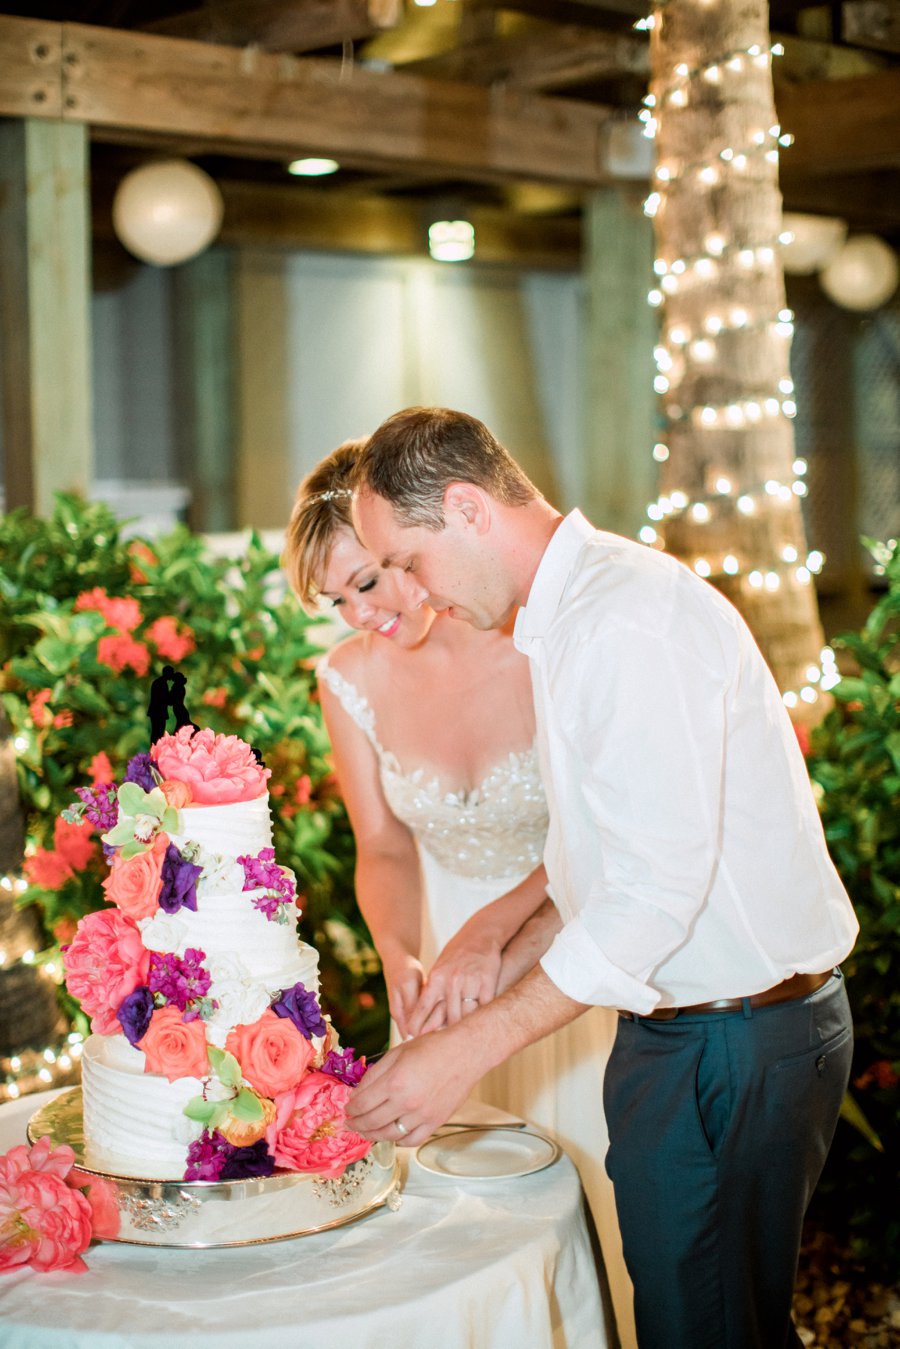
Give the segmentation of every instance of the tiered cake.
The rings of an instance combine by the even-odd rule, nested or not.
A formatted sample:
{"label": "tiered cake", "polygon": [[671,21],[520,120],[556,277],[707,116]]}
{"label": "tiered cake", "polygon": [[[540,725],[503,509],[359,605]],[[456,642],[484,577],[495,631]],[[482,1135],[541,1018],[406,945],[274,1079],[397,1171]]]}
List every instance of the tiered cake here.
{"label": "tiered cake", "polygon": [[[244,741],[185,725],[130,762],[125,783],[82,789],[67,819],[89,819],[100,831],[111,869],[103,887],[112,906],[83,918],[63,955],[68,987],[92,1021],[83,1057],[84,1167],[109,1176],[154,1181],[223,1183],[254,1178],[253,1194],[289,1189],[288,1209],[247,1227],[248,1211],[241,1214],[247,1239],[256,1240],[321,1228],[375,1206],[392,1187],[395,1160],[347,1127],[344,1105],[366,1066],[342,1049],[318,1001],[317,952],[298,939],[295,877],[274,859],[265,769]],[[221,1211],[213,1221],[217,1236],[175,1244],[223,1244]]]}

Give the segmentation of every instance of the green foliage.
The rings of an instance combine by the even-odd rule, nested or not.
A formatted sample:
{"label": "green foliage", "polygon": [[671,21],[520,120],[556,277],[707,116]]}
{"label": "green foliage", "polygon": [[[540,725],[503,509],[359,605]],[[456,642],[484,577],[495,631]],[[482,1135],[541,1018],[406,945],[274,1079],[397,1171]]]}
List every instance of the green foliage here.
{"label": "green foliage", "polygon": [[[369,1054],[383,1047],[387,1033],[387,1015],[377,959],[353,898],[353,839],[333,777],[312,669],[321,649],[320,620],[309,619],[285,590],[276,558],[253,533],[239,559],[213,558],[203,540],[183,527],[155,540],[124,538],[120,524],[106,507],[60,494],[51,520],[42,520],[21,509],[0,518],[0,700],[15,739],[21,801],[26,815],[29,850],[53,854],[56,817],[74,801],[74,788],[91,784],[91,763],[101,751],[108,756],[114,778],[120,782],[129,758],[148,749],[147,701],[151,676],[168,660],[186,675],[191,719],[218,732],[239,734],[259,749],[269,769],[276,857],[295,871],[302,899],[301,935],[320,950],[323,999],[344,1041]],[[74,920],[101,905],[104,864],[97,859],[28,887],[23,901],[39,906],[49,943],[70,933]],[[136,600],[140,617],[129,633],[94,608],[76,608],[77,597],[100,587],[110,599]]]}
{"label": "green foliage", "polygon": [[[866,540],[888,583],[860,632],[843,636],[833,643],[852,655],[857,671],[834,688],[836,705],[813,733],[809,764],[830,851],[853,902],[861,926],[856,947],[844,965],[855,1024],[856,1044],[851,1086],[854,1108],[863,1115],[864,1129],[840,1126],[823,1185],[824,1201],[834,1218],[848,1225],[857,1254],[891,1267],[895,1277],[900,1265],[900,911],[900,552],[895,544],[888,546]],[[872,1143],[872,1133],[881,1144],[881,1151]]]}

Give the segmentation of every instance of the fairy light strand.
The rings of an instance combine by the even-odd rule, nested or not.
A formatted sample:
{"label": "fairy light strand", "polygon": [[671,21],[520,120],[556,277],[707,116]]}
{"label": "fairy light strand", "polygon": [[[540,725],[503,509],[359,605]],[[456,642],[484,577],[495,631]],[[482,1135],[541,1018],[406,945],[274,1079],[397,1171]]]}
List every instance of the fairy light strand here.
{"label": "fairy light strand", "polygon": [[[0,1055],[0,1103],[19,1099],[23,1095],[57,1086],[68,1085],[78,1080],[84,1036],[78,1031],[65,1031],[42,1047],[26,1047],[11,1055]],[[63,975],[54,947],[41,951],[28,947],[13,957],[6,948],[0,947],[0,975],[19,966],[33,968],[37,977],[56,985],[61,984]],[[13,872],[0,876],[0,895],[6,895],[17,901],[28,888],[28,881]]]}
{"label": "fairy light strand", "polygon": [[[647,302],[660,313],[660,335],[654,353],[653,386],[669,436],[702,436],[705,489],[693,492],[670,488],[647,507],[647,520],[638,537],[650,547],[665,548],[665,528],[682,519],[690,527],[691,557],[682,560],[703,578],[735,585],[749,598],[789,587],[808,588],[824,564],[824,556],[814,548],[801,551],[791,527],[798,501],[808,494],[805,460],[794,458],[791,478],[736,482],[737,471],[725,464],[745,456],[736,452],[736,438],[790,424],[797,412],[794,383],[787,372],[787,347],[771,346],[781,341],[789,344],[794,332],[794,313],[782,304],[774,310],[770,300],[784,234],[779,212],[776,226],[762,233],[722,222],[719,194],[741,184],[771,185],[782,152],[793,143],[794,136],[763,110],[757,119],[751,113],[740,135],[714,143],[703,161],[674,154],[667,148],[658,156],[643,210],[650,219],[661,215],[670,192],[705,193],[714,225],[680,257],[657,256]],[[664,78],[655,80],[637,116],[647,139],[660,139],[662,120],[688,108],[716,108],[748,90],[784,51],[781,42],[746,43],[719,52],[703,52],[702,59],[677,63]],[[773,508],[784,511],[785,530],[777,555],[763,564],[745,554],[745,547],[722,542],[731,520],[747,519]],[[729,399],[723,373],[732,357],[732,345],[758,339],[776,353],[775,364],[782,367],[771,386],[742,387]],[[788,708],[814,701],[838,681],[832,655],[807,669],[805,683],[782,694]],[[659,433],[651,452],[655,462],[671,469],[669,437]],[[652,14],[634,24],[635,30],[652,33],[670,0],[658,0]],[[734,346],[735,360],[747,352],[747,346]]]}

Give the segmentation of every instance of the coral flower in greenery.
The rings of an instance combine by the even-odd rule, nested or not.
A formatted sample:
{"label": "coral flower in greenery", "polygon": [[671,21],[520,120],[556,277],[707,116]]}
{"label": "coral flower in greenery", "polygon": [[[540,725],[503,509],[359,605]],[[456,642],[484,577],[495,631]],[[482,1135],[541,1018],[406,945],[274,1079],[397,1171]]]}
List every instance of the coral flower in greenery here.
{"label": "coral flower in greenery", "polygon": [[178,811],[170,806],[163,793],[158,787],[147,793],[135,783],[125,782],[118,791],[118,819],[115,827],[102,836],[104,843],[122,848],[121,856],[126,860],[150,848],[158,834],[176,831],[178,823]]}

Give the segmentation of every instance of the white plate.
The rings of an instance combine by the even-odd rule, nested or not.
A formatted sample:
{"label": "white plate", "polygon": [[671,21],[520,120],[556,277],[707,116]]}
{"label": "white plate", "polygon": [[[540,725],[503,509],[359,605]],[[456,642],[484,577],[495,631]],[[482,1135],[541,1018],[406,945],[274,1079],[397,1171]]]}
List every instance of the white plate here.
{"label": "white plate", "polygon": [[494,1127],[461,1131],[432,1138],[418,1148],[415,1158],[423,1168],[434,1173],[458,1178],[503,1179],[523,1176],[543,1169],[556,1160],[560,1153],[559,1145],[542,1135],[518,1129]]}

